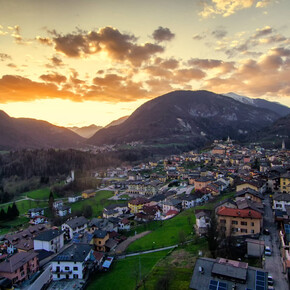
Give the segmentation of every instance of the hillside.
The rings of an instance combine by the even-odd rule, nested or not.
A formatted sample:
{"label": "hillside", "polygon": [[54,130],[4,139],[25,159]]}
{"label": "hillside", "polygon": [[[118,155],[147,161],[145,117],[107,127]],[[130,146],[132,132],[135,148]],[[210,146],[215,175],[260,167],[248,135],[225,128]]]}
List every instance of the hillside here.
{"label": "hillside", "polygon": [[67,128],[74,132],[80,136],[85,138],[89,138],[93,136],[96,132],[102,128],[104,127],[100,126],[97,126],[93,124],[92,125],[81,127],[75,127],[77,126],[71,127],[69,127]]}
{"label": "hillside", "polygon": [[206,142],[218,138],[223,138],[229,136],[234,139],[243,140],[251,134],[262,128],[271,124],[280,117],[278,114],[269,110],[245,104],[228,97],[207,91],[174,91],[149,101],[141,106],[125,121],[120,125],[108,128],[101,129],[94,136],[87,140],[87,143],[95,145],[112,144],[121,144],[136,141],[153,144],[160,143],[189,143],[193,144],[197,147],[202,145]]}
{"label": "hillside", "polygon": [[29,148],[69,148],[77,146],[79,143],[83,142],[83,138],[66,128],[55,126],[47,122],[33,119],[23,118],[13,118],[8,115],[3,111],[0,110],[0,150],[12,149]]}

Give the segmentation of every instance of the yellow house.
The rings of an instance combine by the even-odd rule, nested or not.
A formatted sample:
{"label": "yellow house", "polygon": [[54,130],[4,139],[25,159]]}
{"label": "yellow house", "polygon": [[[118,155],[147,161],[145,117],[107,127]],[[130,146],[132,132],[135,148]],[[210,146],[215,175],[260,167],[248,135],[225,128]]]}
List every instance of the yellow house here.
{"label": "yellow house", "polygon": [[86,199],[89,198],[94,197],[96,195],[96,191],[93,189],[88,189],[90,190],[86,190],[82,192],[82,198]]}
{"label": "yellow house", "polygon": [[138,212],[142,211],[144,205],[150,202],[148,201],[150,200],[143,198],[138,198],[134,199],[128,202],[128,207],[131,211],[131,213],[140,213]]}
{"label": "yellow house", "polygon": [[290,173],[287,173],[285,174],[280,177],[280,191],[283,193],[290,193]]}
{"label": "yellow house", "polygon": [[259,234],[263,225],[263,219],[261,213],[253,210],[245,209],[238,209],[222,207],[217,211],[218,230],[226,236],[238,236],[254,234]]}
{"label": "yellow house", "polygon": [[250,188],[256,191],[259,191],[259,187],[255,185],[251,182],[245,182],[236,186],[236,191],[240,191],[245,189]]}
{"label": "yellow house", "polygon": [[96,230],[93,235],[93,238],[91,243],[93,243],[95,250],[98,251],[105,252],[106,250],[105,244],[109,239],[109,233],[106,231],[100,230]]}

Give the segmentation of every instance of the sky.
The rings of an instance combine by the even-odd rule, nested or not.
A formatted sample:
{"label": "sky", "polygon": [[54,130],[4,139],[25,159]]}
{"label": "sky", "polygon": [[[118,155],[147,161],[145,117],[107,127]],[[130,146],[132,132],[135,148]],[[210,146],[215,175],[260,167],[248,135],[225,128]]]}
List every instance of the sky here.
{"label": "sky", "polygon": [[151,99],[174,90],[208,90],[218,93],[234,92],[252,98],[262,98],[290,106],[290,0],[149,0],[145,1],[133,0],[0,0],[0,108],[13,117],[26,117],[44,120],[59,126],[83,126],[94,124],[103,126],[118,118],[130,114],[143,103]]}

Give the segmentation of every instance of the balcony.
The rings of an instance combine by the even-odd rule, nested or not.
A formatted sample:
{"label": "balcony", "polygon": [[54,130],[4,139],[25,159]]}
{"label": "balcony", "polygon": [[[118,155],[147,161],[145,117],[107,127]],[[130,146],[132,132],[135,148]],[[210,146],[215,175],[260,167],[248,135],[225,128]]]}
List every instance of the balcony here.
{"label": "balcony", "polygon": [[61,274],[65,275],[68,274],[72,274],[72,270],[56,270],[52,271],[52,274]]}

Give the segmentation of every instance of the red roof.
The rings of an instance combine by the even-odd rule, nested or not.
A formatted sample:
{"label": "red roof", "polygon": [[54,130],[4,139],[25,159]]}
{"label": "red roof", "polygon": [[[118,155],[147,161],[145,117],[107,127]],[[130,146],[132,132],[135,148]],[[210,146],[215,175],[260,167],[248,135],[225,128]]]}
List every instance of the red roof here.
{"label": "red roof", "polygon": [[258,212],[253,210],[245,209],[236,209],[224,207],[222,207],[218,210],[217,214],[221,216],[226,216],[239,217],[246,218],[261,219],[262,217],[261,213]]}
{"label": "red roof", "polygon": [[179,212],[175,210],[169,210],[166,214],[166,216],[175,215],[177,215]]}

